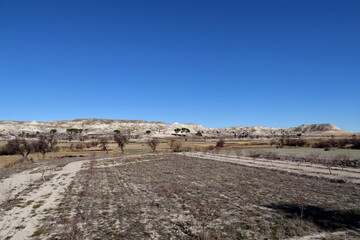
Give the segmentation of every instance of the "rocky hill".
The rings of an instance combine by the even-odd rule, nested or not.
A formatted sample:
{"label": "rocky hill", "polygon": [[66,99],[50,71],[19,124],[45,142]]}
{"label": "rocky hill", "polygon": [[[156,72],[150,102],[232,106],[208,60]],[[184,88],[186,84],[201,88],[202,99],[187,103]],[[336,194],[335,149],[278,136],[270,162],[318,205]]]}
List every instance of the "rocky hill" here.
{"label": "rocky hill", "polygon": [[83,134],[106,134],[111,133],[116,130],[131,132],[131,134],[144,135],[146,131],[151,130],[151,135],[162,136],[171,136],[176,128],[186,128],[190,130],[190,134],[194,134],[198,132],[206,136],[235,135],[239,136],[244,135],[277,135],[285,133],[290,134],[298,133],[307,134],[317,134],[322,133],[341,134],[350,133],[345,131],[344,131],[332,124],[317,124],[303,125],[291,128],[277,128],[254,126],[256,127],[239,127],[217,128],[210,128],[197,124],[187,124],[177,123],[169,124],[162,122],[149,122],[141,120],[120,120],[98,119],[76,119],[74,120],[52,121],[48,122],[24,121],[0,121],[0,135],[3,136],[17,135],[23,133],[28,133],[32,134],[37,133],[47,133],[52,129],[56,129],[58,133],[65,133],[67,129],[73,128],[82,129],[84,130]]}

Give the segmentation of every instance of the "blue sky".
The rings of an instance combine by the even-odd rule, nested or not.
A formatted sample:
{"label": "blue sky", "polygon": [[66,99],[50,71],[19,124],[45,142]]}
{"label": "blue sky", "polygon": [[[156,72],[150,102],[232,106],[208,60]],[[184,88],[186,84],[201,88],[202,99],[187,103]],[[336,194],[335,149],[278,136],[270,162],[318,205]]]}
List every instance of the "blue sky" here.
{"label": "blue sky", "polygon": [[311,123],[332,123],[346,130],[360,131],[360,1],[307,0],[281,1],[254,0],[242,1],[219,0],[113,1],[77,1],[57,0],[31,1],[0,1],[0,78],[1,84],[0,101],[1,107],[0,120],[33,120],[42,121],[81,118],[136,119],[154,121],[196,123],[211,127],[242,126],[255,126],[287,127]]}

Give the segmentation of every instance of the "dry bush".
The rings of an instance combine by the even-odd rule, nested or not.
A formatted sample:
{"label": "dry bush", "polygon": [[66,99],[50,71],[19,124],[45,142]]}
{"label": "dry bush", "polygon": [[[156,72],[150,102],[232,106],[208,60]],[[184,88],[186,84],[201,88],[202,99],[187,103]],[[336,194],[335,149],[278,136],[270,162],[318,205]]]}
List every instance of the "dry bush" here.
{"label": "dry bush", "polygon": [[114,133],[114,140],[118,145],[121,150],[122,153],[124,153],[124,148],[129,141],[129,137],[126,135],[120,133],[116,133],[115,135]]}
{"label": "dry bush", "polygon": [[331,169],[333,167],[337,165],[338,165],[338,160],[334,158],[330,158],[324,157],[321,159],[321,163],[327,167],[329,171],[330,174],[332,174]]}
{"label": "dry bush", "polygon": [[219,148],[220,148],[224,147],[225,143],[225,140],[222,138],[220,139],[216,142],[216,146],[214,147]]}
{"label": "dry bush", "polygon": [[207,147],[207,150],[210,151],[214,151],[216,148],[217,147],[211,145]]}
{"label": "dry bush", "polygon": [[157,138],[151,138],[153,139],[149,139],[147,142],[147,145],[150,147],[153,152],[155,152],[157,147],[160,143],[160,140]]}
{"label": "dry bush", "polygon": [[88,142],[89,143],[85,143],[85,147],[87,148],[91,148],[92,147],[92,143]]}
{"label": "dry bush", "polygon": [[262,154],[262,151],[258,150],[251,150],[253,151],[249,151],[247,156],[252,158],[254,162],[255,165],[255,162],[256,158],[260,158]]}
{"label": "dry bush", "polygon": [[339,154],[335,156],[334,155],[334,159],[341,164],[341,163],[345,162],[350,161],[351,158],[349,154]]}
{"label": "dry bush", "polygon": [[18,154],[23,155],[21,156],[23,157],[16,162],[21,162],[25,160],[28,160],[32,162],[33,160],[27,156],[31,153],[34,152],[34,144],[31,142],[24,139],[20,139],[16,138],[17,139],[9,140],[7,143],[3,148],[3,153],[5,153],[9,155]]}
{"label": "dry bush", "polygon": [[174,152],[181,152],[183,149],[183,142],[182,140],[173,138],[174,139],[171,139],[168,143],[173,153]]}
{"label": "dry bush", "polygon": [[312,163],[318,162],[320,158],[321,154],[319,153],[310,153],[312,154],[308,154],[305,156],[306,160]]}
{"label": "dry bush", "polygon": [[262,156],[262,151],[258,150],[253,150],[249,151],[247,156],[253,158],[258,158]]}
{"label": "dry bush", "polygon": [[273,160],[279,159],[279,154],[278,154],[274,152],[268,151],[263,151],[265,152],[261,153],[261,157],[262,157],[266,159]]}
{"label": "dry bush", "polygon": [[322,148],[326,149],[335,148],[343,148],[360,149],[360,139],[352,138],[346,138],[342,139],[335,139],[319,140],[312,145],[315,148]]}
{"label": "dry bush", "polygon": [[108,154],[108,148],[107,143],[108,145],[108,139],[104,137],[104,138],[99,139],[99,143],[101,147],[102,152],[103,151],[106,151],[106,154]]}
{"label": "dry bush", "polygon": [[77,150],[81,150],[85,148],[86,146],[87,145],[82,143],[78,143],[76,144],[75,145],[75,149]]}
{"label": "dry bush", "polygon": [[348,165],[348,164],[350,161],[350,155],[348,154],[339,154],[332,157],[327,158],[329,159],[324,159],[324,163],[328,168],[331,175],[331,168],[336,166],[340,166],[342,167]]}
{"label": "dry bush", "polygon": [[194,148],[190,146],[185,146],[187,147],[183,147],[183,151],[186,152],[193,152],[194,150]]}
{"label": "dry bush", "polygon": [[295,139],[287,138],[286,140],[285,138],[284,144],[285,146],[289,146],[302,147],[306,145],[307,144],[306,140],[302,139]]}

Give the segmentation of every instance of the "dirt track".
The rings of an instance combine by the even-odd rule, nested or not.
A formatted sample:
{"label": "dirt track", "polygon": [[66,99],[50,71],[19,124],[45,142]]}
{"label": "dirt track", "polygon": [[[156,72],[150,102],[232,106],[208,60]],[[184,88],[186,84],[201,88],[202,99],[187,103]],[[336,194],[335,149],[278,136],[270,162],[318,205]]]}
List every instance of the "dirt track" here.
{"label": "dirt track", "polygon": [[[44,217],[49,209],[56,207],[62,197],[61,195],[67,187],[72,181],[76,174],[83,168],[83,164],[89,163],[90,159],[71,162],[63,167],[51,166],[44,166],[14,174],[9,177],[0,181],[0,205],[7,211],[0,210],[0,239],[9,239],[18,240],[29,239],[37,228],[39,220]],[[107,165],[102,165],[102,163],[116,159],[120,157],[112,156],[114,157],[96,158],[100,165],[96,168],[112,167],[124,164],[124,162]],[[130,159],[139,155],[133,155],[129,157]]]}

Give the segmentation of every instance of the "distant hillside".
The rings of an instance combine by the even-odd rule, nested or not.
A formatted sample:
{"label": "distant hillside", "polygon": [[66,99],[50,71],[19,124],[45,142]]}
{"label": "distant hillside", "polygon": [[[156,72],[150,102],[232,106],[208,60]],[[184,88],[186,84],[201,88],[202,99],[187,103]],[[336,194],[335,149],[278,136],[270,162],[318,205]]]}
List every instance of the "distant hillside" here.
{"label": "distant hillside", "polygon": [[276,128],[256,126],[252,127],[239,127],[217,128],[210,128],[197,124],[189,124],[177,123],[169,124],[162,122],[149,122],[142,120],[120,120],[98,119],[76,119],[74,120],[66,120],[45,122],[27,121],[0,121],[0,133],[2,136],[17,135],[22,132],[27,133],[48,133],[51,129],[55,129],[60,133],[65,133],[68,128],[75,128],[84,129],[84,134],[106,134],[111,133],[116,130],[131,132],[131,134],[144,135],[146,131],[151,130],[151,135],[158,136],[170,136],[175,133],[173,129],[180,128],[186,128],[190,130],[190,135],[199,132],[204,136],[238,135],[236,136],[247,135],[277,135],[285,133],[288,134],[294,134],[298,133],[305,134],[348,134],[352,132],[344,131],[332,124],[312,124],[289,128]]}

